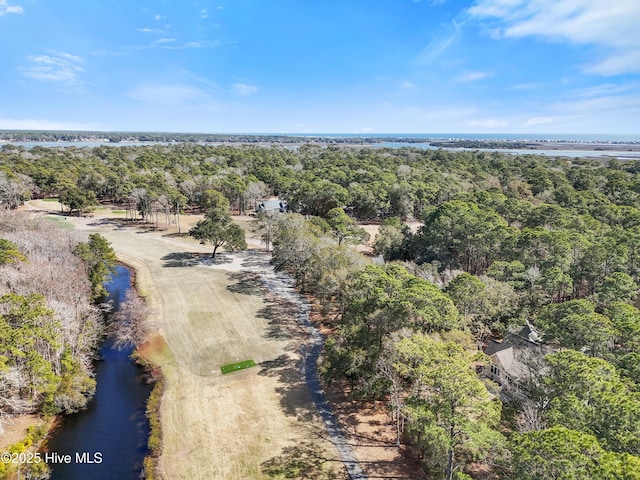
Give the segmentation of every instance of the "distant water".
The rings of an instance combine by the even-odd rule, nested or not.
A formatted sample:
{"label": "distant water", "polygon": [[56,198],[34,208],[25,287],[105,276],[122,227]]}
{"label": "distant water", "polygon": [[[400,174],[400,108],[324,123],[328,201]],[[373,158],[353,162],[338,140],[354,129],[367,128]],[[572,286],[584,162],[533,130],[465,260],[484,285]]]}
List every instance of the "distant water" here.
{"label": "distant water", "polygon": [[[532,142],[539,141],[571,143],[640,143],[640,134],[491,134],[487,133],[479,134],[446,133],[434,134],[321,134],[306,133],[308,134],[250,134],[300,138],[301,143],[307,138],[331,140],[357,138],[383,139],[389,141],[382,141],[378,143],[365,143],[367,147],[388,148],[407,148],[432,149],[439,148],[429,145],[433,141],[474,140]],[[498,151],[515,155],[540,155],[578,158],[582,157],[599,158],[640,159],[640,152],[611,151],[591,149],[587,150],[527,149],[506,148],[500,149],[481,149],[473,148],[469,149],[444,147],[445,150],[459,151],[464,150],[476,150],[489,152]],[[36,147],[50,147],[54,148],[75,147],[79,148],[105,146],[111,147],[178,144],[182,142],[156,142],[124,141],[115,143],[95,141],[24,142],[0,142],[0,146],[4,143],[9,143],[29,149]],[[297,145],[284,143],[285,147],[293,150],[298,149]],[[214,146],[221,144],[214,142],[198,143]],[[397,141],[402,139],[412,140],[409,142]]]}
{"label": "distant water", "polygon": [[[523,141],[528,142],[539,141],[584,143],[585,142],[610,143],[640,143],[640,133],[634,134],[566,134],[542,133],[531,134],[515,133],[428,133],[418,134],[396,133],[279,133],[251,133],[246,136],[290,137],[303,139],[308,137],[329,139],[350,138],[395,139],[422,140],[426,143],[436,140],[466,140]],[[0,140],[0,145],[9,144],[31,148],[36,146],[47,147],[65,147],[69,146],[82,147],[113,146],[167,145],[181,142],[130,141],[110,142],[98,140],[71,141],[11,142]],[[216,145],[216,142],[202,142],[208,145]]]}
{"label": "distant water", "polygon": [[553,134],[547,133],[534,134],[482,133],[475,134],[465,133],[426,133],[422,134],[384,133],[323,134],[305,133],[307,134],[282,134],[283,136],[302,137],[350,138],[397,138],[435,140],[496,140],[519,141],[543,141],[590,142],[640,142],[640,134]]}
{"label": "distant water", "polygon": [[[538,149],[516,149],[502,148],[498,149],[466,148],[458,148],[442,147],[444,150],[455,151],[471,151],[492,152],[497,151],[514,155],[542,155],[556,157],[561,157],[584,158],[582,157],[596,158],[600,157],[607,158],[631,159],[635,160],[640,159],[640,151],[629,152],[627,151],[591,150],[587,149],[583,150]],[[368,145],[373,148],[413,148],[431,150],[436,150],[441,147],[433,146],[429,143],[380,142],[382,143]]]}

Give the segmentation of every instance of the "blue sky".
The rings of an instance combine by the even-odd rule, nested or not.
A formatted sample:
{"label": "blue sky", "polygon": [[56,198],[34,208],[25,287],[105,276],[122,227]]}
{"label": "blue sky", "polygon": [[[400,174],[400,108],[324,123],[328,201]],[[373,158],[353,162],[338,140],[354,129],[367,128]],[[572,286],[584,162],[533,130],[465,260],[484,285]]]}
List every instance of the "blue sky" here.
{"label": "blue sky", "polygon": [[2,69],[0,76],[0,129],[44,129],[189,132],[306,133],[640,133],[640,0],[152,0],[0,0],[0,37]]}

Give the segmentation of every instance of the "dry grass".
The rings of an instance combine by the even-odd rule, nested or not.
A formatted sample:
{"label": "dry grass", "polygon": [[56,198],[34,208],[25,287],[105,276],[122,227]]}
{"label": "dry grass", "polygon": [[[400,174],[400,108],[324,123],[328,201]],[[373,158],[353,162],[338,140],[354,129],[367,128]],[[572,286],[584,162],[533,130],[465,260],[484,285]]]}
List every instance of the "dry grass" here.
{"label": "dry grass", "polygon": [[[136,227],[123,226],[120,221],[110,221],[106,212],[90,218],[70,219],[80,228],[99,232],[111,242],[120,259],[136,269],[136,280],[140,290],[149,300],[151,315],[168,348],[156,339],[149,347],[150,358],[162,367],[166,383],[161,409],[163,448],[158,473],[165,479],[256,479],[271,478],[264,472],[270,461],[304,441],[310,441],[313,448],[325,458],[335,460],[336,453],[315,410],[302,376],[297,344],[306,333],[296,326],[290,310],[269,297],[254,276],[244,274],[237,261],[209,267],[200,265],[200,260],[208,257],[210,250],[171,232],[148,232]],[[247,358],[255,359],[258,367],[223,376],[219,366]],[[48,209],[51,203],[31,203],[34,208]],[[183,232],[187,223],[195,223],[196,218],[183,219]],[[337,473],[331,478],[341,478]]]}
{"label": "dry grass", "polygon": [[42,420],[35,415],[22,415],[9,419],[3,419],[3,423],[2,426],[4,431],[0,436],[0,452],[6,452],[10,446],[24,439],[27,435],[27,428],[38,425],[42,423]]}

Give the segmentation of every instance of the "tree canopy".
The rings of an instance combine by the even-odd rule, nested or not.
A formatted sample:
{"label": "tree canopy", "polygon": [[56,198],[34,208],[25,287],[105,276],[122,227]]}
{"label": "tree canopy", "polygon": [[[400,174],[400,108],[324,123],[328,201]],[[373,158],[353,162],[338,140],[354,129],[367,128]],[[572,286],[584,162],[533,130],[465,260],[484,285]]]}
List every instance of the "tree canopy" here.
{"label": "tree canopy", "polygon": [[208,243],[213,244],[212,258],[215,258],[218,248],[223,247],[226,251],[231,252],[244,249],[246,248],[245,234],[241,227],[232,221],[231,215],[229,211],[229,204],[225,197],[218,192],[208,194],[209,198],[207,203],[213,206],[206,211],[204,220],[199,221],[188,233],[203,244]]}

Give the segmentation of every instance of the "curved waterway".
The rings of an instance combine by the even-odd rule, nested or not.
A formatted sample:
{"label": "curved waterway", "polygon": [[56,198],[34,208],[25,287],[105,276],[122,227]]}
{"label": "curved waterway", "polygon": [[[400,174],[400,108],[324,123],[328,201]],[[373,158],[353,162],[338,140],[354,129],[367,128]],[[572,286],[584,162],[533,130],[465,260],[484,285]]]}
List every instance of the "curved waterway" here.
{"label": "curved waterway", "polygon": [[[143,371],[130,361],[131,350],[118,351],[113,349],[110,342],[105,342],[100,350],[100,360],[95,365],[97,385],[96,393],[86,410],[65,417],[48,442],[48,462],[52,472],[51,479],[56,480],[130,480],[138,479],[142,471],[144,457],[148,454],[147,444],[149,428],[145,413],[146,402],[152,387],[145,382]],[[124,299],[126,290],[131,287],[131,274],[126,268],[118,266],[116,272],[105,286],[116,310]]]}

